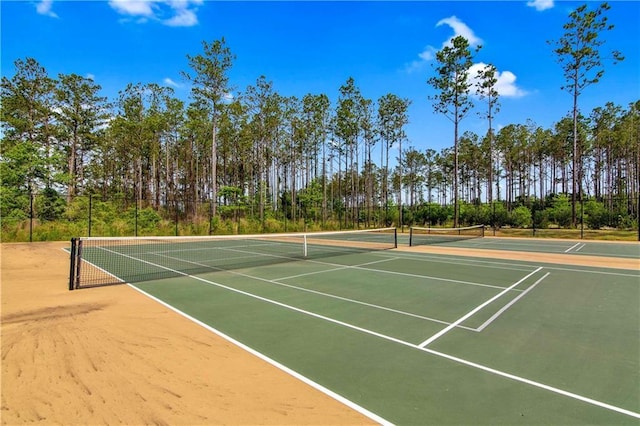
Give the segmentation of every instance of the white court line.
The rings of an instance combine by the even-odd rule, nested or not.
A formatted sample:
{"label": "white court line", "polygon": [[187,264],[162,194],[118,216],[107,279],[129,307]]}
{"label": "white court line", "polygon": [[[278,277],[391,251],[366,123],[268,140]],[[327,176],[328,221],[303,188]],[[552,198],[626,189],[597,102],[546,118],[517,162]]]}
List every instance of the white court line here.
{"label": "white court line", "polygon": [[[456,357],[429,349],[389,336],[359,327],[331,318],[301,309],[233,288],[160,265],[153,265],[196,280],[270,303],[316,318],[393,342],[437,356],[500,376],[536,387],[612,411],[629,416],[640,419],[640,413],[618,407],[541,383],[498,370]],[[372,419],[386,425],[390,425],[391,423],[350,401],[262,354],[237,341],[153,296],[134,286],[129,284],[129,286],[155,300],[168,308],[200,325],[247,350],[266,361],[310,385],[324,393],[344,403]],[[113,253],[137,260],[130,256],[114,252]]]}
{"label": "white court line", "polygon": [[[484,267],[508,270],[528,271],[532,266],[528,264],[517,263],[517,261],[510,262],[491,260],[473,260],[466,257],[460,257],[452,255],[446,255],[452,259],[456,259],[456,261],[443,262],[439,260],[439,256],[419,255],[407,255],[402,257],[413,259],[429,259],[435,262],[456,264],[457,265],[462,264],[470,266],[477,264],[478,267]],[[612,272],[609,270],[593,270],[594,266],[586,266],[582,269],[566,266],[557,266],[557,264],[545,264],[545,269],[593,274],[609,275],[631,277],[639,277],[638,273]],[[508,267],[500,266],[485,266],[488,265],[505,265]]]}
{"label": "white court line", "polygon": [[127,284],[132,288],[167,308],[222,338],[275,367],[319,391],[359,413],[384,426],[393,426],[393,423],[372,412],[352,401],[336,393],[279,362],[231,337],[228,335],[193,317],[148,293],[130,284]]}
{"label": "white court line", "polygon": [[355,267],[360,267],[373,264],[381,263],[389,261],[399,259],[396,257],[388,257],[390,258],[385,258],[381,260],[374,261],[368,262],[358,265],[345,265],[335,268],[316,271],[278,278],[274,279],[275,281],[279,281],[297,278],[313,275],[343,270]]}
{"label": "white court line", "polygon": [[[260,254],[261,256],[302,261],[336,267],[340,269],[355,269],[379,273],[424,279],[429,279],[437,281],[449,282],[459,284],[499,289],[504,289],[504,286],[500,286],[467,281],[444,278],[426,275],[414,274],[370,268],[365,268],[361,266],[351,266],[322,261],[311,259],[290,257],[271,254]],[[241,253],[256,254],[252,252],[234,249],[230,249],[230,251],[236,251]],[[175,259],[188,263],[189,261],[179,258]],[[377,263],[379,262],[369,262],[362,265]],[[317,273],[328,272],[326,271],[320,271]],[[517,289],[513,291],[523,291],[518,289]],[[390,259],[397,259],[397,256]],[[280,278],[281,280],[290,277]],[[226,269],[220,268],[226,271]]]}
{"label": "white court line", "polygon": [[[269,283],[280,286],[285,287],[326,297],[344,301],[398,314],[445,325],[449,325],[449,322],[429,317],[374,304],[333,294],[298,286],[278,282],[283,279],[288,279],[292,277],[269,279],[254,276],[235,271],[227,270],[197,262],[184,261],[196,265],[202,266],[226,272],[231,274]],[[460,325],[459,328],[465,329],[471,331],[478,332],[473,328]],[[362,265],[382,262],[386,260],[381,260],[374,262],[368,262]],[[337,268],[323,272],[328,272],[340,270],[345,268]],[[308,275],[306,274],[300,274],[295,277]],[[170,257],[170,258],[185,261],[182,259]],[[392,260],[393,258],[387,259]]]}
{"label": "white court line", "polygon": [[475,330],[480,333],[483,330],[489,325],[503,313],[514,304],[521,298],[523,297],[530,291],[534,288],[551,273],[546,273],[546,274],[510,302],[503,307],[484,323]]}
{"label": "white court line", "polygon": [[538,268],[498,294],[477,307],[442,330],[429,338],[423,342],[419,346],[420,348],[424,348],[434,341],[454,328],[486,306],[508,292],[531,276],[536,273],[542,269],[542,267]]}
{"label": "white court line", "polygon": [[564,252],[567,253],[569,252],[581,244],[582,243],[576,243],[576,244],[565,250]]}

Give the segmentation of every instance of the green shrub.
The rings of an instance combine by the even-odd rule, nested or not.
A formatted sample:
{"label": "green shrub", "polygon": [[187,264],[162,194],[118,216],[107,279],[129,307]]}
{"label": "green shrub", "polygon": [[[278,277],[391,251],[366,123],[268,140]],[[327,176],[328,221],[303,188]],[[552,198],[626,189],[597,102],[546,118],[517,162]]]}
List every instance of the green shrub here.
{"label": "green shrub", "polygon": [[491,224],[498,228],[507,225],[509,222],[509,214],[504,204],[499,202],[494,202],[491,208],[491,219],[490,224]]}
{"label": "green shrub", "polygon": [[571,227],[572,213],[571,204],[569,198],[565,195],[561,195],[554,199],[552,207],[547,209],[549,216],[550,221],[556,224],[561,227]]}
{"label": "green shrub", "polygon": [[604,226],[606,226],[609,219],[609,215],[603,204],[598,202],[594,200],[590,200],[585,203],[584,207],[585,223],[590,229],[600,229]]}
{"label": "green shrub", "polygon": [[520,228],[530,228],[533,222],[531,212],[528,207],[524,206],[519,206],[512,211],[510,215],[510,223],[513,227]]}
{"label": "green shrub", "polygon": [[59,219],[63,216],[65,209],[65,201],[53,188],[47,188],[35,198],[34,208],[35,210],[35,216],[41,220],[52,221]]}
{"label": "green shrub", "polygon": [[547,229],[549,226],[549,212],[546,210],[536,210],[533,215],[533,218],[534,228],[539,229]]}

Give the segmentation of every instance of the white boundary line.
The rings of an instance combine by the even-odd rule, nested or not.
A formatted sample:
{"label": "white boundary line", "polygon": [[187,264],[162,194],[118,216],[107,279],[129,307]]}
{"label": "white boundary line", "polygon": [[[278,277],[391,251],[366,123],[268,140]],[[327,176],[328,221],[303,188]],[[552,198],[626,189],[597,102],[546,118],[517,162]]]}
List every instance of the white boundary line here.
{"label": "white boundary line", "polygon": [[[532,265],[521,263],[515,260],[511,262],[492,260],[489,258],[483,259],[473,259],[465,256],[455,255],[429,255],[425,254],[419,255],[407,254],[403,252],[403,257],[411,259],[428,259],[433,262],[444,263],[449,263],[458,265],[463,264],[467,266],[471,266],[477,264],[478,267],[492,267],[497,269],[516,270],[525,271],[531,269]],[[633,277],[640,277],[638,273],[632,273],[631,269],[626,272],[612,272],[604,268],[593,266],[584,266],[582,270],[577,267],[568,267],[571,265],[545,264],[544,269],[554,270],[606,275]],[[445,261],[439,256],[446,256],[449,260]],[[486,266],[489,265],[507,265],[507,267],[499,266]]]}
{"label": "white boundary line", "polygon": [[277,368],[319,391],[360,413],[374,421],[382,425],[392,425],[394,424],[372,412],[310,379],[291,369],[269,357],[257,351],[237,340],[176,308],[148,293],[128,283],[130,287],[169,309],[235,345]]}
{"label": "white boundary line", "polygon": [[572,250],[581,244],[582,243],[577,243],[575,244],[569,248],[564,251],[566,253],[570,252]]}
{"label": "white boundary line", "polygon": [[534,288],[547,277],[551,273],[547,272],[546,274],[537,281],[531,286],[524,291],[510,302],[503,307],[484,323],[476,329],[477,332],[481,332],[501,315],[521,298],[523,297],[530,291]]}
{"label": "white boundary line", "polygon": [[[640,419],[640,414],[632,411],[576,394],[538,382],[524,378],[450,355],[419,346],[405,341],[324,316],[275,301],[225,286],[221,284],[199,278],[200,277],[185,275],[191,278],[216,286],[224,288],[270,303],[307,315],[339,325],[367,334],[412,348],[465,365],[536,387],[609,410]],[[301,375],[243,344],[238,342],[219,331],[186,314],[150,295],[149,296],[178,313],[210,330],[247,350],[275,366],[324,392],[326,388]],[[359,407],[358,405],[327,389],[327,394],[352,407]],[[383,424],[392,424],[372,413],[373,417],[369,417]],[[369,411],[363,408],[360,412],[368,416]],[[132,286],[135,289],[147,295],[144,291]]]}
{"label": "white boundary line", "polygon": [[[204,266],[247,278],[297,290],[326,297],[344,301],[372,308],[394,313],[440,324],[449,325],[449,322],[408,312],[370,303],[333,294],[280,282],[280,280],[304,276],[317,273],[326,272],[332,272],[348,268],[350,267],[335,268],[330,270],[318,271],[308,274],[300,274],[295,276],[273,279],[262,278],[235,271],[226,270],[201,263],[188,261],[191,263],[200,266]],[[392,260],[395,258],[390,258],[377,261],[369,262],[360,265],[360,266]],[[465,329],[471,331],[478,332],[473,328],[460,325],[459,328]],[[178,258],[169,257],[173,259]]]}
{"label": "white boundary line", "polygon": [[[222,288],[270,303],[316,318],[389,341],[393,342],[462,364],[555,393],[615,412],[640,419],[640,413],[635,412],[560,389],[485,366],[450,355],[432,350],[389,336],[359,327],[321,315],[232,288],[195,276],[189,275],[183,272],[175,271],[161,265],[154,265],[162,268],[173,271],[180,275],[199,281]],[[258,352],[215,329],[136,287],[128,283],[131,288],[144,294],[175,312],[189,319],[266,361],[310,385],[331,397],[345,404],[366,416],[384,425],[391,425],[392,423],[318,384],[270,358]]]}
{"label": "white boundary line", "polygon": [[465,315],[452,323],[448,326],[442,330],[421,343],[419,346],[420,348],[424,348],[434,341],[442,336],[482,309],[486,306],[499,298],[527,279],[528,278],[542,269],[542,267],[540,267],[535,270],[524,277],[512,285],[469,312]]}
{"label": "white boundary line", "polygon": [[[477,286],[503,290],[506,287],[495,285],[438,277],[426,275],[414,274],[363,267],[364,265],[383,262],[370,262],[360,265],[346,265],[329,262],[325,262],[318,260],[292,257],[284,255],[280,255],[269,253],[258,253],[260,256],[298,261],[303,261],[328,266],[332,266],[341,269],[354,269],[368,271],[385,274],[424,279],[429,279],[437,281],[449,282],[459,284]],[[170,258],[187,263],[195,263],[181,258],[156,253],[146,253]],[[248,251],[231,248],[225,248],[224,250],[254,255],[257,253]],[[397,256],[389,257],[384,255],[384,259],[393,260],[401,259]],[[147,261],[133,257],[129,258],[147,263]],[[307,274],[323,273],[328,271],[318,271]],[[216,267],[203,264],[200,265],[212,268]],[[291,277],[284,277],[277,280],[283,280]],[[113,251],[115,253],[126,256],[125,254]],[[229,271],[228,269],[220,268],[220,270]],[[110,250],[106,248],[100,247],[101,249]],[[499,268],[503,270],[508,268]],[[522,291],[517,289],[513,291]],[[532,268],[528,267],[529,271]]]}

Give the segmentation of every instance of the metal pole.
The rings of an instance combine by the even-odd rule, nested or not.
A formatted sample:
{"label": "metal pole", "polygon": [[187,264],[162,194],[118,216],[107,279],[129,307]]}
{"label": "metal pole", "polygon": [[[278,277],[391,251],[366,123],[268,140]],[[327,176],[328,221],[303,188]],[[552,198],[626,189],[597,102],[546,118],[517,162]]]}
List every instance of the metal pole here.
{"label": "metal pole", "polygon": [[32,236],[33,238],[33,194],[30,190],[29,196],[30,194],[30,208],[29,235],[29,242],[33,241]]}
{"label": "metal pole", "polygon": [[134,236],[138,237],[138,200],[136,195],[135,200],[135,210],[134,229]]}
{"label": "metal pole", "polygon": [[581,211],[581,215],[580,219],[581,223],[581,239],[584,239],[584,201],[581,195],[580,199]]}
{"label": "metal pole", "polygon": [[178,224],[179,218],[178,209],[178,205],[176,202],[175,209],[175,236],[178,236]]}
{"label": "metal pole", "polygon": [[89,197],[89,203],[88,222],[88,236],[91,237],[92,219],[92,194],[90,194]]}

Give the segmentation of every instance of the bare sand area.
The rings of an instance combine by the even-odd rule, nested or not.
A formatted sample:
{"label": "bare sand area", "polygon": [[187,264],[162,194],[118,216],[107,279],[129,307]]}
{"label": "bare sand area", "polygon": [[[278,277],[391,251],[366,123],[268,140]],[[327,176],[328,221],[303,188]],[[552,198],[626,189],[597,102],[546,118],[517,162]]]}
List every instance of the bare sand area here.
{"label": "bare sand area", "polygon": [[371,420],[341,403],[150,299],[126,285],[68,291],[68,255],[61,249],[69,243],[1,244],[1,424],[10,425],[27,423],[76,425],[119,424],[197,425],[220,424],[324,425],[373,424]]}

